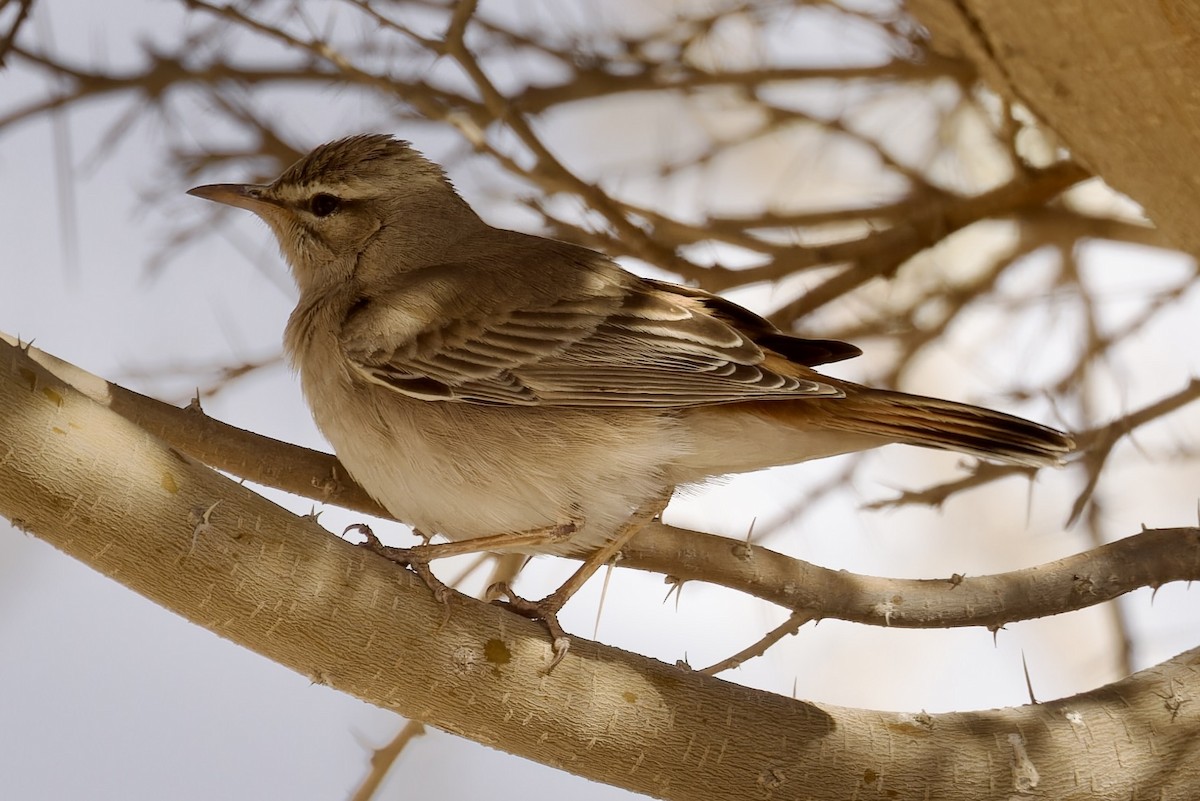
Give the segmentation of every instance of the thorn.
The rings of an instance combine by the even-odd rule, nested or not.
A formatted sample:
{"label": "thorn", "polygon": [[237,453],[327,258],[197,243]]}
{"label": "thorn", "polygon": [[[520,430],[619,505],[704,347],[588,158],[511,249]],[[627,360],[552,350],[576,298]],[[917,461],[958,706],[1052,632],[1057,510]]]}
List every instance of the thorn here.
{"label": "thorn", "polygon": [[735,544],[732,549],[734,557],[743,561],[750,559],[753,554],[753,541],[752,543],[753,532],[758,518],[754,516],[747,530],[746,536],[743,542]]}
{"label": "thorn", "polygon": [[190,546],[186,555],[190,555],[194,550],[198,539],[201,535],[214,529],[210,521],[211,516],[214,510],[221,504],[222,500],[220,498],[202,511],[198,509],[193,510],[189,515],[189,522],[193,522],[194,526],[192,534]]}
{"label": "thorn", "polygon": [[676,594],[676,612],[678,612],[681,598],[682,588],[685,581],[673,576],[667,575],[664,578],[664,583],[670,585],[667,593],[664,597],[662,603],[664,604],[671,598],[672,594]]}
{"label": "thorn", "polygon": [[885,626],[890,626],[892,617],[899,609],[899,604],[894,600],[888,600],[874,604],[871,611],[875,614],[883,616]]}
{"label": "thorn", "polygon": [[1030,701],[1030,703],[1035,705],[1039,703],[1034,693],[1032,685],[1031,678],[1024,650],[1022,648],[1022,662],[1025,680]]}
{"label": "thorn", "polygon": [[193,396],[185,408],[186,411],[203,415],[205,413],[202,407],[199,387],[196,387]]}
{"label": "thorn", "polygon": [[606,566],[599,603],[597,609],[594,625],[593,634],[593,640],[598,639],[598,633],[600,621],[611,579],[615,566],[615,562],[609,562]]}

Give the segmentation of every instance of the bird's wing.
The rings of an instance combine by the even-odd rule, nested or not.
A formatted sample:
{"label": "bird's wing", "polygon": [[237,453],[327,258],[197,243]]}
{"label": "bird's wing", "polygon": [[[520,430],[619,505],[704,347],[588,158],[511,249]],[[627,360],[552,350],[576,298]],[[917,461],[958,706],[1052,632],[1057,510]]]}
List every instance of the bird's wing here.
{"label": "bird's wing", "polygon": [[[365,378],[417,399],[504,405],[673,408],[789,396],[840,396],[842,391],[821,381],[801,363],[755,344],[756,335],[787,337],[760,317],[706,293],[633,276],[606,259],[533,288],[518,284],[502,270],[479,270],[463,265],[443,265],[398,276],[394,287],[353,309],[341,333],[341,344],[352,365]],[[843,358],[818,344],[819,362]],[[764,327],[762,331],[742,330],[739,315]]]}

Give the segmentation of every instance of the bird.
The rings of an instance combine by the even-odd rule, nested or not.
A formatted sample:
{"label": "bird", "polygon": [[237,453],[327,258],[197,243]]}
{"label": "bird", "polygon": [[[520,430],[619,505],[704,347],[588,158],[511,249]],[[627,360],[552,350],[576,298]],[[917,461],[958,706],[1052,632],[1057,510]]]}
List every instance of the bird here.
{"label": "bird", "polygon": [[950,450],[989,460],[1033,467],[1061,464],[1075,446],[1070,436],[1047,426],[978,406],[865,386],[819,373],[816,368],[861,355],[853,344],[788,334],[748,308],[700,289],[636,275],[602,253],[574,244],[490,226],[461,198],[444,169],[404,141],[387,134],[362,134],[319,145],[268,184],[214,184],[190,189],[194,196],[251,211],[270,227],[300,291],[283,342],[314,419],[352,477],[397,519],[452,541],[490,543],[489,550],[504,550],[505,535],[550,531],[550,536],[512,550],[584,556],[612,542],[632,518],[683,488],[721,477],[898,443]]}

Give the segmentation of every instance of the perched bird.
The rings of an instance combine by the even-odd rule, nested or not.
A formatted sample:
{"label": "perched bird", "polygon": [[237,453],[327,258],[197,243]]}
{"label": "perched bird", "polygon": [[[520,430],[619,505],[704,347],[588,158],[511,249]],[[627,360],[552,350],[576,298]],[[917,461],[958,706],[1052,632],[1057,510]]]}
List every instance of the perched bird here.
{"label": "perched bird", "polygon": [[601,253],[563,242],[491,227],[454,190],[444,171],[404,142],[385,135],[360,135],[321,145],[267,185],[226,184],[197,187],[190,194],[252,211],[271,227],[299,287],[299,301],[286,326],[285,345],[315,419],[351,475],[393,515],[423,531],[459,540],[553,528],[568,533],[524,550],[587,553],[612,540],[631,515],[679,485],[895,443],[954,450],[988,459],[1026,465],[1058,464],[1073,447],[1070,437],[1051,428],[981,407],[867,387],[820,375],[813,368],[860,354],[848,343],[794,337],[733,302],[703,291],[634,275]]}

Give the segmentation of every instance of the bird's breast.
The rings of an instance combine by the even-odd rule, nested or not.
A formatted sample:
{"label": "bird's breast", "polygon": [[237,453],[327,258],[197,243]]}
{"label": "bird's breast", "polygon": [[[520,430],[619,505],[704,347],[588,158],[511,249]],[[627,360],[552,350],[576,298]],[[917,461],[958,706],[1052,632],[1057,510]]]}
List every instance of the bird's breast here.
{"label": "bird's breast", "polygon": [[690,449],[673,415],[649,410],[488,406],[449,401],[422,401],[356,377],[353,371],[327,364],[314,370],[305,368],[322,362],[311,354],[299,361],[302,383],[315,420],[352,477],[397,518],[429,534],[439,533],[456,540],[539,528],[582,519],[581,531],[560,552],[588,551],[612,536],[634,509],[662,492],[666,467]]}

